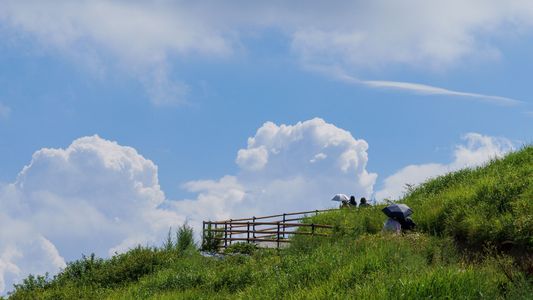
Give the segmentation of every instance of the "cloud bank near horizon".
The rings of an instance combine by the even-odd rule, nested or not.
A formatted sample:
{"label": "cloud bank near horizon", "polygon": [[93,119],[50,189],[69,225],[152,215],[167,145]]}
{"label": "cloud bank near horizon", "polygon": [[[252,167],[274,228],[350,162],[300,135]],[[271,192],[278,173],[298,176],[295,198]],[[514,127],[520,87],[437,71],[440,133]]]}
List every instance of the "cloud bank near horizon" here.
{"label": "cloud bank near horizon", "polygon": [[[368,142],[354,138],[351,133],[319,118],[290,125],[280,125],[270,122],[264,123],[248,141],[247,146],[237,151],[235,162],[239,167],[239,172],[216,179],[197,180],[184,183],[183,188],[197,196],[190,199],[174,200],[167,198],[159,186],[157,166],[134,149],[96,136],[83,137],[75,140],[65,149],[44,148],[35,152],[30,163],[22,169],[15,182],[0,187],[0,228],[9,229],[0,231],[0,294],[29,274],[53,273],[64,267],[66,262],[79,258],[82,253],[94,253],[105,257],[140,244],[159,245],[170,227],[176,227],[186,221],[198,229],[202,220],[232,218],[297,210],[311,210],[336,205],[329,199],[338,192],[368,197],[374,193],[377,174],[368,171]],[[430,177],[462,167],[479,165],[491,158],[502,155],[513,148],[508,140],[471,133],[465,136],[466,145],[456,146],[453,163],[409,166],[384,180],[385,188],[375,194],[378,198],[399,194],[404,183],[418,183]]]}
{"label": "cloud bank near horizon", "polygon": [[480,166],[492,159],[500,158],[514,149],[513,143],[507,139],[488,136],[477,133],[469,133],[462,137],[465,144],[456,146],[453,155],[453,161],[447,164],[431,163],[416,165],[410,165],[403,168],[384,179],[384,185],[382,189],[377,191],[375,195],[377,199],[384,199],[397,200],[401,198],[405,192],[406,184],[413,185],[418,185],[432,178],[465,168],[471,168]]}

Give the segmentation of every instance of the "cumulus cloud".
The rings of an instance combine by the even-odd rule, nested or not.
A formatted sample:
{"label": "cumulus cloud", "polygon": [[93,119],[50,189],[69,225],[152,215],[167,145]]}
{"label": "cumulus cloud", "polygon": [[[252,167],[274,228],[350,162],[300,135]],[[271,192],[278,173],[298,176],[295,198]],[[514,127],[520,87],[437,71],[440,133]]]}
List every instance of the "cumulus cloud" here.
{"label": "cumulus cloud", "polygon": [[238,151],[236,162],[241,168],[249,170],[259,170],[263,168],[267,164],[268,160],[268,150],[263,146],[250,149],[242,149]]}
{"label": "cumulus cloud", "polygon": [[0,292],[31,273],[56,272],[65,266],[65,262],[93,252],[100,256],[107,256],[140,244],[159,244],[170,227],[174,227],[188,221],[197,231],[203,219],[224,219],[283,211],[316,209],[335,205],[330,200],[333,195],[340,192],[364,196],[371,196],[377,175],[366,171],[368,144],[363,140],[354,138],[349,132],[317,118],[292,125],[279,125],[269,122],[260,127],[254,136],[248,139],[247,147],[238,151],[236,161],[240,169],[238,173],[211,180],[198,180],[185,183],[183,188],[197,195],[191,199],[174,201],[166,198],[159,185],[156,165],[132,148],[94,136],[80,138],[64,149],[45,148],[35,152],[30,163],[22,169],[15,182],[0,187],[0,288]]}
{"label": "cumulus cloud", "polygon": [[53,273],[65,266],[65,261],[76,259],[83,253],[88,254],[93,252],[100,256],[106,256],[115,252],[120,252],[139,244],[158,244],[162,236],[169,228],[183,222],[185,217],[159,207],[165,202],[165,196],[158,183],[157,168],[151,161],[144,158],[133,148],[122,146],[95,136],[76,139],[67,149],[42,149],[34,153],[30,164],[24,167],[14,183],[0,188],[0,260],[0,291],[31,273],[41,274],[47,271]]}
{"label": "cumulus cloud", "polygon": [[398,199],[404,194],[406,184],[414,185],[422,183],[431,178],[464,168],[474,167],[482,165],[492,159],[501,157],[513,149],[512,142],[504,138],[499,138],[478,134],[480,133],[468,133],[463,138],[465,144],[456,146],[454,153],[454,160],[448,164],[431,163],[418,165],[410,165],[403,168],[394,174],[388,177],[384,181],[384,186],[381,190],[377,191],[375,196],[378,200],[389,199],[394,200]]}
{"label": "cumulus cloud", "polygon": [[[497,42],[502,33],[520,34],[532,30],[533,4],[527,0],[497,1],[465,0],[437,1],[411,0],[398,2],[386,0],[364,1],[277,1],[259,2],[239,1],[223,2],[208,0],[189,2],[156,1],[150,2],[128,1],[58,1],[43,3],[39,1],[6,1],[1,2],[0,21],[10,30],[30,36],[49,48],[54,48],[79,60],[88,61],[91,66],[108,64],[98,61],[105,57],[134,73],[147,85],[147,90],[156,104],[181,103],[188,89],[184,83],[169,84],[168,69],[174,59],[185,59],[192,55],[226,57],[239,52],[246,44],[246,36],[273,29],[288,38],[291,50],[304,65],[340,65],[357,72],[398,65],[443,70],[471,58],[493,59],[500,56]],[[428,89],[411,83],[394,84],[378,80],[367,84],[380,87],[385,84],[390,87]],[[455,95],[449,92],[439,90],[438,94]]]}
{"label": "cumulus cloud", "polygon": [[363,140],[354,138],[350,133],[318,118],[302,122],[292,125],[278,125],[268,121],[260,127],[254,136],[249,138],[247,147],[238,151],[236,162],[241,168],[237,175],[224,177],[218,180],[196,181],[189,182],[184,187],[190,191],[199,193],[196,199],[176,202],[175,206],[178,211],[188,211],[187,215],[196,223],[202,220],[197,218],[223,219],[265,214],[296,210],[309,210],[329,207],[334,204],[329,201],[335,193],[344,193],[367,197],[372,194],[377,175],[366,170],[368,144]]}

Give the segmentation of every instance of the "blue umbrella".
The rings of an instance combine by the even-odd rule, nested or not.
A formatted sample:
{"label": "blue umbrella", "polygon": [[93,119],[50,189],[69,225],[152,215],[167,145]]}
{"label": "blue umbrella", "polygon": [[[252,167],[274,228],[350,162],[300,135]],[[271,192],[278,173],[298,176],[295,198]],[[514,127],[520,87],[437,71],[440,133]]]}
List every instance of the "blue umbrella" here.
{"label": "blue umbrella", "polygon": [[389,217],[395,219],[404,219],[410,216],[413,212],[411,208],[404,204],[392,204],[382,209],[383,212]]}

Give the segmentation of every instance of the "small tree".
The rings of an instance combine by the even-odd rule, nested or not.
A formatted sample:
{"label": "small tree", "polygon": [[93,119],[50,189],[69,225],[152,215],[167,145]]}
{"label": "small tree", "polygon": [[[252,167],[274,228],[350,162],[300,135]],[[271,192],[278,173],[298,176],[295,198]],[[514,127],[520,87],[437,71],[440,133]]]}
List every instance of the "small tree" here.
{"label": "small tree", "polygon": [[186,223],[185,223],[181,226],[180,226],[176,232],[176,239],[175,248],[181,252],[183,252],[189,249],[195,249],[196,247],[195,242],[194,244],[193,229]]}
{"label": "small tree", "polygon": [[202,243],[201,250],[204,251],[211,252],[215,252],[219,249],[218,248],[220,241],[220,240],[216,238],[220,238],[222,236],[221,233],[216,234],[216,232],[212,230],[211,224],[208,224],[207,232],[205,234]]}
{"label": "small tree", "polygon": [[169,251],[173,249],[174,247],[174,243],[172,239],[172,228],[170,227],[168,232],[167,237],[163,244],[163,249]]}

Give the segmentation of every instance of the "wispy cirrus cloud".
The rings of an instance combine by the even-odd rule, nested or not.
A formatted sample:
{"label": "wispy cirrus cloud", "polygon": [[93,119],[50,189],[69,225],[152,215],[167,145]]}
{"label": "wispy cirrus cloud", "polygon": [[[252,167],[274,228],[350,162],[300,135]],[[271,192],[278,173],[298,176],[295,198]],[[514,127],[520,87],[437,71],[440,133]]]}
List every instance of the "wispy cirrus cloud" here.
{"label": "wispy cirrus cloud", "polygon": [[430,95],[438,95],[469,98],[474,99],[484,102],[502,105],[515,105],[522,104],[522,101],[506,97],[489,95],[476,93],[452,90],[448,89],[424,84],[407,82],[395,81],[373,80],[360,80],[360,83],[373,88],[395,89],[400,90],[407,91],[419,94]]}
{"label": "wispy cirrus cloud", "polygon": [[435,95],[457,97],[499,105],[508,106],[523,104],[524,102],[513,98],[476,93],[453,90],[425,84],[399,81],[379,80],[364,80],[350,75],[345,71],[342,68],[336,67],[310,65],[305,67],[310,69],[347,83],[366,86],[371,88],[384,89],[390,89],[403,91],[423,95]]}

